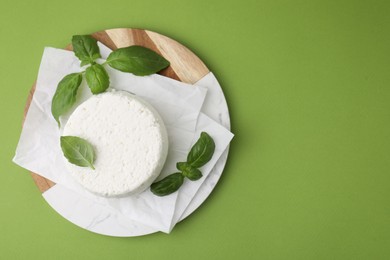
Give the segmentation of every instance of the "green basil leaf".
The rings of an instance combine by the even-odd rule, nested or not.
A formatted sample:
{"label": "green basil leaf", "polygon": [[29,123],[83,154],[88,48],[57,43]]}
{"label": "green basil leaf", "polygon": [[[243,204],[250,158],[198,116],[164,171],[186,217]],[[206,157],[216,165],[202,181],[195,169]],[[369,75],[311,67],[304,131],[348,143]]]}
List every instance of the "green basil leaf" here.
{"label": "green basil leaf", "polygon": [[159,181],[152,184],[151,186],[151,190],[153,194],[160,196],[165,196],[170,194],[178,190],[183,183],[184,179],[184,176],[179,172],[170,175]]}
{"label": "green basil leaf", "polygon": [[212,157],[215,150],[215,144],[213,140],[206,132],[202,132],[199,139],[197,141],[191,149],[187,157],[187,163],[191,166],[197,168],[201,167],[207,163]]}
{"label": "green basil leaf", "polygon": [[200,179],[203,176],[200,170],[194,167],[193,167],[186,162],[178,162],[176,165],[177,169],[181,171],[184,176],[193,181],[196,180]]}
{"label": "green basil leaf", "polygon": [[61,136],[60,140],[61,148],[65,157],[67,158],[70,163],[83,167],[89,167],[95,169],[93,165],[95,159],[95,155],[94,150],[91,144],[86,141],[86,140],[79,137],[73,136]]}
{"label": "green basil leaf", "polygon": [[97,44],[97,40],[92,37],[89,35],[74,35],[72,38],[72,42],[73,50],[75,54],[79,59],[81,62],[81,66],[87,65],[88,64],[92,64],[97,58],[101,58],[98,45]]}
{"label": "green basil leaf", "polygon": [[196,168],[189,166],[183,171],[183,175],[192,181],[198,180],[199,179],[203,176],[200,170]]}
{"label": "green basil leaf", "polygon": [[93,94],[98,94],[104,92],[109,86],[109,77],[107,72],[103,66],[95,63],[86,69],[86,79],[87,83]]}
{"label": "green basil leaf", "polygon": [[60,127],[59,116],[64,113],[75,103],[76,99],[77,92],[81,83],[82,77],[81,73],[73,73],[66,76],[60,81],[58,85],[55,93],[52,100],[51,112]]}
{"label": "green basil leaf", "polygon": [[110,53],[107,59],[107,63],[112,67],[123,72],[129,72],[139,76],[143,76],[152,74],[157,72],[169,66],[170,64],[166,59],[155,52],[147,48],[140,46],[135,45],[130,47],[120,48]]}
{"label": "green basil leaf", "polygon": [[181,171],[184,171],[188,165],[186,162],[178,162],[176,165],[177,169]]}

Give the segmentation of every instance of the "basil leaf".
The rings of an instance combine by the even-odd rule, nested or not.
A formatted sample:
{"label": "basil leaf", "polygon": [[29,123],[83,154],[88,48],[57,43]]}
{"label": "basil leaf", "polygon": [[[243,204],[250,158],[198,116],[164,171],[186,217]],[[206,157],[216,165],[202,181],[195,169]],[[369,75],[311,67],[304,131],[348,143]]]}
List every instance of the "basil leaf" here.
{"label": "basil leaf", "polygon": [[179,172],[172,174],[157,182],[156,182],[151,185],[151,191],[156,195],[161,196],[165,196],[170,194],[178,190],[183,183],[184,179],[184,176]]}
{"label": "basil leaf", "polygon": [[61,136],[60,140],[61,148],[65,157],[67,158],[70,163],[83,167],[89,167],[95,169],[93,165],[95,158],[95,154],[92,145],[85,140],[79,137],[73,136]]}
{"label": "basil leaf", "polygon": [[94,60],[101,57],[97,43],[97,40],[92,37],[89,35],[74,35],[72,38],[72,42],[73,50],[75,54],[79,59],[81,62],[81,66],[83,66],[89,64],[93,64]]}
{"label": "basil leaf", "polygon": [[186,162],[179,162],[176,164],[176,168],[181,171],[184,171],[188,165]]}
{"label": "basil leaf", "polygon": [[155,52],[147,48],[140,46],[133,45],[135,46],[124,47],[126,48],[120,48],[110,53],[107,59],[107,63],[112,67],[123,72],[129,72],[139,76],[143,76],[152,74],[157,72],[169,66],[170,64],[167,60]]}
{"label": "basil leaf", "polygon": [[76,99],[77,92],[82,80],[82,76],[81,73],[73,73],[66,76],[60,81],[58,85],[55,93],[52,100],[51,111],[53,116],[57,122],[60,127],[59,116],[64,113],[75,103]]}
{"label": "basil leaf", "polygon": [[181,171],[184,176],[193,181],[196,180],[200,179],[203,176],[200,170],[194,167],[193,167],[186,162],[178,162],[176,165],[177,169]]}
{"label": "basil leaf", "polygon": [[183,175],[192,181],[198,180],[199,179],[203,176],[200,170],[196,168],[194,168],[190,166],[189,166],[182,172],[183,174]]}
{"label": "basil leaf", "polygon": [[109,86],[109,77],[106,71],[102,65],[98,64],[95,63],[86,69],[86,79],[87,83],[93,94],[98,94],[104,92]]}
{"label": "basil leaf", "polygon": [[201,167],[207,163],[212,157],[215,150],[215,144],[213,140],[206,132],[202,132],[199,139],[197,141],[191,149],[187,157],[187,163],[191,166],[197,168]]}

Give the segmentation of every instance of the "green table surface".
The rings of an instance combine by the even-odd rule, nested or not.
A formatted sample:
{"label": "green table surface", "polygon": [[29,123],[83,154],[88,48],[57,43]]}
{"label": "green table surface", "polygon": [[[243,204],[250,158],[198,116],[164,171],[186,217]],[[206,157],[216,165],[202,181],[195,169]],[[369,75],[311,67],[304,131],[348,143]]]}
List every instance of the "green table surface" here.
{"label": "green table surface", "polygon": [[[1,35],[0,108],[2,114],[0,156],[0,259],[310,259],[390,259],[390,1],[229,1],[181,1],[121,1],[117,0],[75,1],[37,1],[3,1],[0,10]],[[43,199],[27,171],[11,163],[20,134],[23,109],[30,87],[36,78],[44,46],[64,47],[74,34],[84,34],[116,27],[143,28],[159,32],[180,41],[199,55],[220,80],[230,108],[234,138],[226,169],[214,192],[198,210],[175,228],[171,234],[160,233],[136,238],[115,238],[95,234],[75,226],[56,213]]]}

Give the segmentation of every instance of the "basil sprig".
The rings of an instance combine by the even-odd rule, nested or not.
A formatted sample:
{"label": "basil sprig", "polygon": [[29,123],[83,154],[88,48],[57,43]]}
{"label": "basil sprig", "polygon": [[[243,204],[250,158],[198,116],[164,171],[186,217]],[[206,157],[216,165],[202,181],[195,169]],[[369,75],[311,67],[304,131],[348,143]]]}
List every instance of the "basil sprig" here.
{"label": "basil sprig", "polygon": [[93,94],[98,94],[107,90],[110,83],[109,76],[104,66],[106,64],[115,69],[125,72],[129,72],[139,76],[149,75],[157,72],[169,66],[171,64],[164,58],[150,49],[140,46],[132,46],[118,49],[111,52],[106,62],[99,64],[95,62],[101,55],[97,44],[97,40],[88,35],[76,35],[72,37],[72,44],[75,55],[80,61],[80,66],[90,65],[85,70],[79,73],[73,73],[66,76],[59,83],[55,94],[52,100],[52,114],[60,127],[59,118],[75,104],[77,92],[82,81],[82,75],[85,75],[87,84]]}
{"label": "basil sprig", "polygon": [[159,196],[165,196],[170,194],[178,190],[183,183],[185,177],[192,181],[198,180],[202,177],[202,173],[198,168],[202,167],[208,162],[209,162],[213,155],[215,150],[215,144],[211,136],[205,132],[202,132],[200,137],[191,149],[187,157],[187,162],[178,162],[176,165],[177,169],[180,171],[172,174],[159,181],[152,184],[151,189],[152,193]]}
{"label": "basil sprig", "polygon": [[92,145],[84,139],[76,136],[61,136],[60,141],[61,148],[65,157],[67,158],[70,163],[83,167],[90,167],[91,169],[95,169],[93,165],[95,159],[95,155],[94,150]]}

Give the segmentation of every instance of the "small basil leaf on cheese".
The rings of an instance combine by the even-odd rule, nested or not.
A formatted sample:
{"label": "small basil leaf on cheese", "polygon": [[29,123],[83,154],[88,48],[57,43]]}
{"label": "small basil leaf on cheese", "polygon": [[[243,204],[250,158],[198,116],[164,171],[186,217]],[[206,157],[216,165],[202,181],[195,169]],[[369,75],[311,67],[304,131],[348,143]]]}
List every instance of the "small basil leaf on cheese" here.
{"label": "small basil leaf on cheese", "polygon": [[201,167],[207,163],[212,157],[215,150],[215,144],[213,140],[206,132],[202,132],[199,139],[197,141],[191,149],[187,157],[187,163],[191,166],[195,168],[197,168]]}
{"label": "small basil leaf on cheese", "polygon": [[72,42],[73,50],[75,54],[79,59],[81,62],[81,66],[83,66],[89,64],[93,64],[96,59],[101,57],[98,45],[97,44],[97,40],[93,38],[89,35],[74,35],[72,38]]}
{"label": "small basil leaf on cheese", "polygon": [[59,117],[69,109],[72,107],[76,100],[76,95],[82,80],[82,76],[81,73],[73,73],[66,76],[60,81],[58,85],[55,93],[52,100],[51,111],[53,116],[57,122],[60,127]]}
{"label": "small basil leaf on cheese", "polygon": [[166,59],[155,52],[147,48],[140,46],[135,45],[127,47],[123,48],[120,48],[110,53],[107,59],[107,63],[112,67],[123,72],[127,72],[132,73],[135,75],[142,76],[149,75],[157,72],[169,66],[170,64]]}
{"label": "small basil leaf on cheese", "polygon": [[182,172],[183,174],[183,175],[192,181],[198,180],[199,179],[203,176],[200,170],[196,168],[194,168],[190,166],[189,166]]}
{"label": "small basil leaf on cheese", "polygon": [[61,136],[60,141],[61,148],[65,157],[66,157],[69,162],[78,166],[85,167],[89,167],[95,169],[93,165],[95,159],[95,155],[94,150],[91,144],[84,139],[74,136]]}
{"label": "small basil leaf on cheese", "polygon": [[86,69],[86,75],[85,73],[87,83],[90,89],[93,94],[98,94],[104,92],[109,86],[110,81],[107,72],[103,66],[95,63]]}
{"label": "small basil leaf on cheese", "polygon": [[159,181],[152,184],[151,186],[151,190],[153,194],[160,196],[165,196],[170,194],[178,190],[183,183],[184,179],[184,176],[179,172],[170,175]]}

